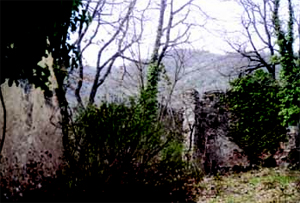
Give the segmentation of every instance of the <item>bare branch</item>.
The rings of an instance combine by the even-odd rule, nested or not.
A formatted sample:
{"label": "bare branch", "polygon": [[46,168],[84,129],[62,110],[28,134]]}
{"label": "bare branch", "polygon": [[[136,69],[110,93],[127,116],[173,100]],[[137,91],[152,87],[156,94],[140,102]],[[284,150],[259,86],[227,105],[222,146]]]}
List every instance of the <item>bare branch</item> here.
{"label": "bare branch", "polygon": [[[133,12],[135,6],[137,1],[135,0],[134,0],[130,2],[125,16],[121,19],[120,24],[118,28],[109,40],[102,46],[98,52],[97,63],[97,68],[95,76],[94,81],[90,94],[89,100],[89,104],[93,104],[94,102],[94,98],[96,94],[98,88],[104,81],[110,72],[113,65],[113,64],[117,58],[118,57],[135,42],[137,41],[135,40],[134,40],[123,48],[124,49],[120,50],[122,44],[125,38],[128,28],[130,17]],[[118,49],[116,53],[114,54],[101,65],[100,64],[102,58],[102,54],[105,49],[115,40],[116,40],[120,33],[122,34],[121,38],[119,41]],[[100,80],[100,73],[103,69],[107,64],[109,64],[108,69],[102,78]],[[124,30],[123,26],[124,27],[125,25],[126,29]]]}
{"label": "bare branch", "polygon": [[[272,6],[269,1],[265,0],[260,4],[256,3],[252,0],[238,0],[244,10],[244,14],[245,14],[242,18],[241,22],[243,26],[245,32],[243,34],[246,38],[248,42],[240,44],[236,43],[233,43],[228,40],[226,40],[229,45],[238,53],[243,57],[247,58],[249,62],[248,68],[242,67],[245,72],[250,72],[257,69],[262,68],[267,68],[268,72],[271,73],[274,80],[276,76],[276,72],[275,68],[277,64],[273,62],[269,59],[275,55],[277,51],[274,47],[275,45],[275,41],[273,37],[274,28],[271,22],[273,21],[270,18],[271,14]],[[254,40],[255,35],[259,39],[264,46],[263,46]],[[249,44],[251,48],[251,51],[246,51],[246,45]],[[270,56],[266,59],[262,54],[266,54],[266,50]],[[260,46],[262,48],[257,48]]]}
{"label": "bare branch", "polygon": [[[141,83],[141,88],[144,88],[145,67],[153,62],[158,66],[169,49],[175,48],[180,45],[191,43],[190,38],[190,31],[192,27],[204,25],[208,17],[201,9],[198,5],[194,4],[194,0],[188,0],[175,7],[175,0],[161,0],[157,2],[149,0],[141,8],[136,4],[137,0],[118,1],[106,0],[92,1],[94,0],[87,0],[83,2],[86,9],[92,13],[93,22],[93,26],[79,27],[80,32],[76,44],[80,51],[81,57],[91,45],[94,47],[98,46],[96,62],[96,71],[91,91],[89,97],[89,104],[94,103],[94,99],[98,89],[104,82],[110,73],[116,61],[121,59],[135,63],[136,67],[139,72],[139,79]],[[142,40],[145,40],[145,36],[142,35],[145,28],[146,17],[145,13],[154,10],[158,9],[159,13],[157,29],[152,54],[149,59],[142,60],[141,53]],[[79,71],[79,79],[75,93],[78,103],[81,104],[80,91],[83,81],[83,57],[80,58]],[[202,24],[194,24],[189,22],[189,18],[195,7],[200,14],[205,16]],[[136,45],[138,46],[137,55],[131,48]],[[97,38],[101,33],[107,33],[105,37]],[[158,3],[159,8],[153,7],[149,8],[153,4]],[[124,70],[124,75],[128,73]],[[123,68],[127,67],[124,64]]]}
{"label": "bare branch", "polygon": [[[82,54],[86,49],[88,47],[92,44],[92,40],[94,39],[98,32],[100,25],[100,21],[98,21],[97,27],[95,32],[94,33],[91,37],[89,41],[83,49],[81,49],[81,45],[82,41],[88,30],[89,26],[86,26],[83,32],[82,28],[83,30],[83,24],[81,20],[79,32],[79,36],[78,40],[74,43],[77,47],[79,52],[79,80],[77,86],[77,87],[75,90],[75,95],[78,103],[83,109],[84,107],[80,94],[80,91],[82,87],[83,81],[83,69]],[[92,15],[93,20],[96,17],[98,9],[101,10],[102,10],[105,4],[105,0],[103,1],[98,1],[96,7]],[[85,10],[88,10],[91,1],[87,1],[89,2],[86,5]]]}

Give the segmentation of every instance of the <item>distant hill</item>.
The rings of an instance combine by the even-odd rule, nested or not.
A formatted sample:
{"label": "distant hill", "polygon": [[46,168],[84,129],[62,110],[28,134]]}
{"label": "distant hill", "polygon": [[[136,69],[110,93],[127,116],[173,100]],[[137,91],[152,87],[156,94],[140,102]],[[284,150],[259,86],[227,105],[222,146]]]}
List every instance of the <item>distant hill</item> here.
{"label": "distant hill", "polygon": [[[236,53],[232,53],[225,55],[216,54],[205,51],[180,49],[169,51],[163,60],[167,74],[171,81],[174,81],[176,71],[180,64],[182,68],[179,74],[182,78],[177,83],[174,94],[178,95],[189,89],[196,89],[201,94],[204,92],[212,90],[224,90],[229,87],[229,80],[237,77],[239,68],[244,65],[247,65],[247,60]],[[114,97],[120,97],[138,94],[138,88],[141,84],[140,75],[136,64],[132,63],[129,63],[125,66],[117,67],[113,67],[111,73],[102,86],[99,87],[96,98],[96,103],[100,102],[103,99],[110,100]],[[84,69],[84,81],[81,93],[83,99],[88,98],[93,82],[96,69],[95,67],[86,66]],[[76,86],[76,78],[74,78],[71,88],[67,95],[68,98],[71,103],[75,102],[74,90]],[[160,81],[160,96],[163,97],[169,91],[165,81]],[[147,70],[144,70],[143,77],[145,79]],[[142,67],[145,69],[148,67],[144,66]]]}

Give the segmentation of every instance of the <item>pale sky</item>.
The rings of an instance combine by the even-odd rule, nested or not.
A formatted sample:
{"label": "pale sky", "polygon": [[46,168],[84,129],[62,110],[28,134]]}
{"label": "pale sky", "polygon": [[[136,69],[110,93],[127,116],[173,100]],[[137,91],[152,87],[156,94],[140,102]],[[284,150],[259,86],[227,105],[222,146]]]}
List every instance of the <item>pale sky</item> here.
{"label": "pale sky", "polygon": [[[225,51],[233,51],[224,40],[226,38],[225,34],[226,32],[241,31],[242,27],[240,23],[243,10],[236,2],[228,0],[195,0],[196,4],[210,17],[216,19],[208,19],[204,27],[195,27],[190,30],[190,40],[192,43],[193,48],[207,50],[214,53],[225,53]],[[148,19],[143,27],[144,35],[142,42],[141,51],[142,58],[149,57],[153,47],[156,31],[155,23],[157,22],[158,16],[158,11],[151,10],[145,15]],[[101,42],[106,41],[111,35],[111,31],[109,27],[102,26],[96,38],[99,42],[99,45],[92,45],[87,49],[83,55],[85,65],[96,66],[97,54],[99,49],[102,45]],[[204,16],[194,9],[187,21],[188,22],[203,24],[204,20]],[[113,17],[109,16],[108,20],[118,19],[119,15],[126,12],[126,5],[125,3],[113,11]],[[104,60],[108,57],[113,54],[116,49],[116,45],[112,44],[105,52]],[[175,37],[178,33],[182,33],[185,27],[178,27],[179,29],[172,30],[171,36]],[[145,0],[138,0],[138,9],[146,8]],[[177,0],[174,5],[175,9],[183,4],[187,0]],[[229,34],[234,40],[238,41],[241,36],[234,34]],[[90,33],[87,34],[87,38],[93,33],[92,29],[97,25],[94,22],[91,26]],[[123,63],[120,61],[116,61],[116,65]],[[182,47],[191,47],[186,45],[185,45]],[[136,47],[132,50],[137,51]],[[139,15],[138,11],[135,15]]]}

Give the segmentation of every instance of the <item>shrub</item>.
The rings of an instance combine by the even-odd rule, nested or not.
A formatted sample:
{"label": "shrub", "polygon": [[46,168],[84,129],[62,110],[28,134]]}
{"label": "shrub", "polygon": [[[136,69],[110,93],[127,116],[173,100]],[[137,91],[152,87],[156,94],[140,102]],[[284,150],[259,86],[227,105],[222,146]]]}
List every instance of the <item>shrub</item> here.
{"label": "shrub", "polygon": [[270,77],[270,75],[262,70],[259,70],[254,73],[235,80],[230,83],[231,88],[226,97],[223,101],[225,101],[229,107],[229,111],[232,113],[229,137],[245,151],[252,163],[257,162],[259,155],[264,152],[271,152],[272,155],[278,148],[280,142],[286,140],[286,130],[282,125],[283,117],[278,115],[280,111],[280,102],[277,95],[280,87],[277,82]]}
{"label": "shrub", "polygon": [[77,117],[76,121],[71,130],[70,143],[70,149],[73,156],[68,158],[68,167],[65,172],[68,182],[69,187],[73,192],[74,201],[143,201],[183,201],[196,199],[197,194],[195,184],[201,180],[202,174],[196,168],[185,162],[181,158],[183,148],[178,133],[164,127],[159,123],[148,119],[146,114],[142,111],[138,105],[133,103],[129,106],[122,104],[114,104],[102,103],[99,108],[91,106],[85,111],[80,113]]}

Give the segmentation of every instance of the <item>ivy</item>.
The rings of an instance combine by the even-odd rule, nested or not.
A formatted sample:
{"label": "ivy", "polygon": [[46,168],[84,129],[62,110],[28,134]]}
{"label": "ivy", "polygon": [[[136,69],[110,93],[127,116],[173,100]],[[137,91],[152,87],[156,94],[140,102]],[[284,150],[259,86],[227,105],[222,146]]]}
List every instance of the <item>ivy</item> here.
{"label": "ivy", "polygon": [[267,73],[262,70],[257,70],[254,74],[248,75],[230,82],[231,88],[223,100],[229,107],[229,111],[233,114],[233,118],[231,120],[230,131],[228,136],[243,149],[247,153],[249,158],[252,162],[256,161],[259,156],[262,152],[269,152],[273,153],[277,149],[279,141],[285,141],[286,136],[285,135],[286,129],[282,125],[283,117],[278,115],[281,109],[279,104],[281,104],[277,95],[280,89],[279,84]]}
{"label": "ivy", "polygon": [[281,89],[278,95],[282,103],[280,115],[284,116],[283,125],[295,125],[299,122],[300,118],[300,89],[296,87],[300,87],[300,69],[299,58],[295,57],[293,49],[294,35],[293,30],[294,18],[294,14],[291,2],[292,1],[288,0],[289,10],[289,19],[286,33],[282,29],[282,22],[280,22],[279,17],[278,11],[280,6],[280,0],[275,0],[274,3],[273,22],[275,26],[275,33],[277,37],[277,42],[279,49],[280,56],[278,59],[282,67],[280,74]]}
{"label": "ivy", "polygon": [[162,63],[159,67],[154,63],[149,65],[148,73],[147,78],[147,85],[145,89],[141,91],[141,94],[140,99],[142,106],[144,112],[148,114],[149,118],[154,121],[156,119],[157,115],[158,103],[157,104],[158,90],[158,83],[160,79],[160,74],[164,68],[164,66]]}

